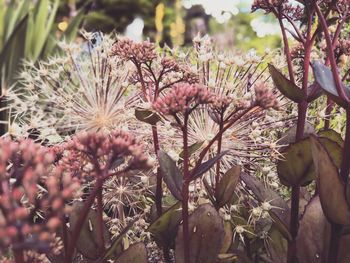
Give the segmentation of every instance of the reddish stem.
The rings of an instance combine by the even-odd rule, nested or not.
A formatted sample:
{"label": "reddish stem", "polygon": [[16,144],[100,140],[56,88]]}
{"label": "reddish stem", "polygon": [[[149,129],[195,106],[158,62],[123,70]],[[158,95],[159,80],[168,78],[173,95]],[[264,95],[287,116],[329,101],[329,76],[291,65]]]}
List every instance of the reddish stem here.
{"label": "reddish stem", "polygon": [[97,216],[98,230],[99,244],[101,252],[102,253],[103,253],[105,249],[104,230],[103,211],[102,192],[102,187],[101,187],[98,192],[97,195]]}
{"label": "reddish stem", "polygon": [[23,250],[16,250],[15,252],[14,250],[14,255],[15,263],[24,263],[25,261],[24,262],[24,257]]}
{"label": "reddish stem", "polygon": [[[223,128],[223,114],[221,114],[220,119],[219,129],[219,133],[221,133],[218,139],[218,145],[217,154],[219,155],[221,153],[222,143],[222,136],[223,134],[221,132]],[[217,191],[218,183],[219,185],[220,175],[220,166],[221,160],[220,158],[217,162],[216,167],[215,188],[215,192]]]}
{"label": "reddish stem", "polygon": [[284,27],[282,19],[281,20],[280,15],[277,15],[277,16],[280,26],[282,34],[284,46],[284,50],[286,57],[288,68],[288,69],[290,80],[293,83],[295,83],[293,67],[291,55],[289,45],[287,36],[286,31]]}
{"label": "reddish stem", "polygon": [[327,22],[325,18],[320,10],[319,6],[316,4],[314,5],[318,16],[321,23],[327,45],[327,55],[329,59],[333,76],[336,86],[337,93],[339,94],[340,98],[349,103],[349,99],[346,95],[343,89],[342,83],[340,78],[335,58],[333,50],[333,45],[330,34],[328,30],[328,27]]}
{"label": "reddish stem", "polygon": [[[157,169],[157,177],[156,186],[155,201],[156,205],[157,215],[160,216],[162,215],[162,197],[163,193],[162,184],[162,174],[159,167]],[[152,125],[152,128],[153,142],[156,156],[160,148],[159,145],[158,133],[156,125]]]}
{"label": "reddish stem", "polygon": [[97,195],[103,184],[103,180],[97,180],[95,185],[93,189],[90,193],[87,199],[84,203],[84,205],[81,211],[81,213],[74,227],[71,240],[70,240],[69,244],[65,258],[64,263],[71,263],[72,259],[72,256],[77,242],[80,235],[80,233],[85,221],[91,207]]}
{"label": "reddish stem", "polygon": [[[292,239],[288,244],[288,248],[287,263],[293,263],[297,262],[297,248],[296,239],[298,234],[299,222],[299,205],[300,185],[296,185],[292,187],[291,212],[290,227],[290,231]],[[304,94],[304,98],[307,98],[307,93],[309,73],[312,44],[313,43],[311,34],[312,24],[312,20],[313,14],[308,14],[309,16],[306,41],[304,46],[305,48],[305,52],[303,66],[303,73],[302,90]],[[304,135],[304,129],[306,120],[307,110],[308,105],[306,99],[298,104],[298,116],[297,125],[296,136],[295,140],[296,142],[302,139]],[[287,57],[291,55],[287,53]]]}
{"label": "reddish stem", "polygon": [[259,108],[260,107],[256,106],[253,105],[248,108],[244,110],[239,114],[227,122],[229,123],[225,125],[221,131],[218,132],[214,137],[208,144],[201,152],[195,166],[191,171],[191,174],[195,174],[199,166],[202,162],[205,156],[211,147],[220,136],[235,123],[246,114],[255,108]]}
{"label": "reddish stem", "polygon": [[190,174],[189,173],[189,164],[188,141],[188,130],[187,132],[188,126],[187,128],[188,120],[188,114],[185,114],[184,118],[183,131],[183,145],[184,149],[183,164],[183,176],[182,199],[182,203],[183,235],[184,257],[184,263],[190,263],[190,259],[189,234],[189,213],[188,209],[189,191]]}

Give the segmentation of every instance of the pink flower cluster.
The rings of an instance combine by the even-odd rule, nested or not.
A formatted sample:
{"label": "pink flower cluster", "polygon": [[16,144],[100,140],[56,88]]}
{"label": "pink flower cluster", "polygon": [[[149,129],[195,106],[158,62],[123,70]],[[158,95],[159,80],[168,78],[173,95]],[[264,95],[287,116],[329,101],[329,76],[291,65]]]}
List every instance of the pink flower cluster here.
{"label": "pink flower cluster", "polygon": [[132,169],[141,169],[149,167],[149,162],[147,157],[143,151],[143,147],[139,144],[134,136],[129,133],[122,131],[114,131],[107,134],[103,131],[98,132],[83,132],[75,136],[65,147],[67,151],[65,157],[62,158],[61,162],[69,167],[70,170],[79,173],[83,173],[82,166],[84,162],[90,162],[94,167],[95,172],[112,169],[115,163],[121,161],[122,164],[125,162],[120,160],[129,159],[128,166]]}
{"label": "pink flower cluster", "polygon": [[157,57],[157,55],[155,51],[155,45],[149,41],[145,41],[140,43],[135,42],[132,40],[128,38],[121,38],[116,42],[112,48],[112,55],[115,55],[125,60],[128,60],[139,63],[143,63],[151,61]]}
{"label": "pink flower cluster", "polygon": [[264,84],[261,83],[255,86],[255,102],[257,106],[259,106],[264,109],[270,109],[268,108],[278,109],[279,107],[278,102],[274,93],[267,88]]}
{"label": "pink flower cluster", "polygon": [[[54,238],[54,233],[61,224],[61,219],[65,212],[65,202],[73,198],[79,187],[79,183],[68,175],[64,171],[61,167],[55,165],[55,154],[49,149],[40,145],[29,139],[15,142],[8,138],[2,138],[0,141],[0,247],[5,248],[11,244],[14,246],[26,246],[30,249],[45,248],[50,250],[50,244]],[[40,214],[44,222],[34,218]]]}
{"label": "pink flower cluster", "polygon": [[259,9],[265,10],[267,12],[271,12],[273,8],[279,7],[288,2],[288,0],[254,0],[254,2],[252,6],[252,10],[255,11]]}
{"label": "pink flower cluster", "polygon": [[207,87],[197,84],[179,83],[174,86],[164,97],[160,97],[154,102],[153,107],[155,110],[165,115],[173,115],[178,113],[182,113],[184,114],[191,109],[201,104],[209,104],[215,101],[214,95]]}

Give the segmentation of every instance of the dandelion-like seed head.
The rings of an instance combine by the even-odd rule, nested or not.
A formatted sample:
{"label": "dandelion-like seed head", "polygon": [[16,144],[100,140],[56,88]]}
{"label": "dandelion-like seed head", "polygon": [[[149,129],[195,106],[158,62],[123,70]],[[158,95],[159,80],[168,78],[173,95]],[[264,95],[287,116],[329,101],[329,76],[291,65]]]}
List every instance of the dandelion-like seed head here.
{"label": "dandelion-like seed head", "polygon": [[12,109],[11,114],[24,130],[23,135],[28,129],[35,128],[41,137],[53,142],[62,141],[68,135],[81,130],[89,131],[110,130],[120,127],[126,128],[131,114],[127,114],[133,104],[125,95],[127,91],[130,65],[119,58],[111,55],[110,51],[114,42],[109,36],[100,34],[85,34],[87,39],[82,45],[72,44],[60,44],[65,54],[61,57],[55,57],[45,62],[39,62],[38,66],[27,63],[24,70],[20,75],[20,85],[11,89],[8,99]]}

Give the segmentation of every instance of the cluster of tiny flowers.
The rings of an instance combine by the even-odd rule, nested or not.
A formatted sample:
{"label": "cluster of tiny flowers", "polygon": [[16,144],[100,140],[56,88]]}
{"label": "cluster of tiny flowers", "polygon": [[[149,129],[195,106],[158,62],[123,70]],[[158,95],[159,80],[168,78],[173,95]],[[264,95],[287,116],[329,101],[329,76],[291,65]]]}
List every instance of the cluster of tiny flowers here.
{"label": "cluster of tiny flowers", "polygon": [[274,93],[271,91],[263,84],[259,84],[255,86],[255,103],[259,106],[264,109],[270,109],[268,108],[278,109],[279,107],[278,102]]}
{"label": "cluster of tiny flowers", "polygon": [[179,83],[172,88],[164,97],[159,97],[153,104],[153,108],[157,111],[165,115],[173,115],[179,113],[185,114],[189,110],[201,104],[209,104],[214,102],[214,97],[213,93],[204,86],[197,84]]}
{"label": "cluster of tiny flowers", "polygon": [[255,11],[259,9],[265,10],[267,12],[271,12],[273,8],[279,7],[288,2],[288,0],[254,0],[254,2],[252,6],[252,10]]}
{"label": "cluster of tiny flowers", "polygon": [[[77,181],[73,179],[60,167],[55,165],[55,155],[47,148],[35,143],[31,140],[23,140],[19,142],[15,142],[8,138],[1,138],[0,143],[0,188],[1,192],[0,199],[0,247],[6,249],[8,248],[10,244],[14,247],[22,247],[28,250],[50,250],[55,237],[54,233],[61,224],[61,219],[66,212],[64,203],[74,197],[80,185]],[[34,219],[40,216],[44,222]]]}
{"label": "cluster of tiny flowers", "polygon": [[113,45],[112,50],[112,54],[117,56],[125,60],[129,60],[135,62],[143,63],[148,62],[154,60],[157,56],[155,49],[155,45],[152,43],[148,41],[144,41],[140,43],[135,42],[132,40],[128,38],[121,38]]}
{"label": "cluster of tiny flowers", "polygon": [[94,167],[95,170],[108,170],[114,168],[116,162],[129,158],[128,166],[132,169],[142,169],[150,167],[149,161],[143,150],[143,147],[139,144],[134,136],[127,132],[117,130],[109,133],[103,131],[97,132],[82,132],[76,135],[71,141],[66,144],[65,148],[68,152],[65,157],[61,158],[63,163],[70,164],[74,163],[75,171],[79,170],[80,163],[74,162],[74,158],[72,156],[89,160],[94,166],[98,161],[99,167]]}

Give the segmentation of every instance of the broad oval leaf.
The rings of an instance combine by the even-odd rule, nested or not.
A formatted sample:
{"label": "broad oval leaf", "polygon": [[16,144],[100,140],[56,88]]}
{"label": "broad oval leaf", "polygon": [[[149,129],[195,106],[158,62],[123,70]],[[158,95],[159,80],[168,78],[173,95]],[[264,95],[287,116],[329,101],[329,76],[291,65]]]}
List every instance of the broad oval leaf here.
{"label": "broad oval leaf", "polygon": [[[211,263],[215,262],[222,246],[222,243],[224,239],[224,228],[223,221],[214,207],[208,204],[205,204],[198,207],[189,218],[189,237],[190,263]],[[184,263],[183,232],[182,224],[179,228],[176,239],[175,254],[176,263]]]}
{"label": "broad oval leaf", "polygon": [[278,161],[277,166],[277,170],[279,178],[282,184],[288,186],[296,186],[300,185],[304,186],[308,184],[313,180],[315,175],[314,170],[312,157],[310,149],[310,140],[307,138],[291,144],[285,149],[285,151],[283,154],[284,158]]}
{"label": "broad oval leaf", "polygon": [[179,225],[182,219],[181,206],[182,202],[178,202],[166,211],[149,226],[148,230],[152,235],[158,244],[164,247],[174,247],[174,242]]}
{"label": "broad oval leaf", "polygon": [[[104,250],[98,242],[98,228],[97,230],[98,221],[97,210],[90,209],[80,233],[76,246],[77,250],[85,257],[89,259],[93,259],[95,260],[101,256],[103,250]],[[73,210],[69,217],[70,229],[72,232],[74,228],[79,217],[80,213],[83,208],[84,202],[76,201],[73,205]],[[110,240],[110,234],[107,229],[107,225],[104,228],[104,240]]]}
{"label": "broad oval leaf", "polygon": [[305,211],[302,218],[301,218],[298,232],[297,241],[298,263],[310,263],[323,262],[327,259],[328,243],[330,235],[330,225],[327,220],[323,213],[320,201],[319,196],[315,196],[311,200],[306,207]]}
{"label": "broad oval leaf", "polygon": [[[347,107],[347,102],[341,98],[339,96],[336,86],[332,71],[326,66],[319,61],[314,61],[312,64],[314,75],[316,81],[325,92],[339,105],[343,107]],[[350,88],[345,86],[343,83],[342,85],[345,93],[348,98],[350,98]]]}
{"label": "broad oval leaf", "polygon": [[156,113],[149,110],[137,108],[135,110],[135,117],[139,120],[143,122],[147,123],[151,125],[157,125],[155,124],[161,120],[161,119]]}
{"label": "broad oval leaf", "polygon": [[122,253],[120,257],[114,262],[118,263],[147,263],[147,251],[145,245],[141,242],[133,244],[127,249],[127,250]]}
{"label": "broad oval leaf", "polygon": [[182,185],[183,177],[181,172],[177,166],[174,160],[165,152],[160,150],[158,153],[158,158],[160,167],[163,177],[164,181],[172,194],[179,200],[182,200]]}
{"label": "broad oval leaf", "polygon": [[337,142],[342,148],[344,145],[344,141],[341,135],[335,131],[331,129],[326,129],[328,130],[323,130],[317,133],[319,137],[324,137],[329,139],[335,142]]}
{"label": "broad oval leaf", "polygon": [[234,166],[226,172],[220,180],[216,191],[216,202],[219,207],[221,207],[228,203],[231,200],[239,180],[239,177],[241,173],[241,167],[239,166]]}
{"label": "broad oval leaf", "polygon": [[289,80],[279,71],[271,64],[269,64],[268,66],[273,81],[277,89],[285,96],[291,100],[297,103],[303,102],[304,98],[304,94],[302,90],[297,86]]}
{"label": "broad oval leaf", "polygon": [[350,224],[350,210],[346,199],[345,192],[345,187],[343,182],[338,172],[338,169],[325,149],[322,145],[315,137],[311,137],[311,146],[313,159],[317,176],[317,181],[321,203],[323,211],[326,216],[331,222],[339,224],[344,225]]}

